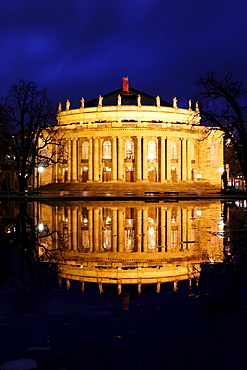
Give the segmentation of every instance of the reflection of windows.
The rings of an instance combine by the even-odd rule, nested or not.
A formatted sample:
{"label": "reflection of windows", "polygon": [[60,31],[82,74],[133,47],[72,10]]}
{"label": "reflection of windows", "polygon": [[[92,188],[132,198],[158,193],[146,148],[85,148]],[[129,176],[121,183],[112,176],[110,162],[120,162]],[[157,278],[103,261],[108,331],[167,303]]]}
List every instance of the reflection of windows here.
{"label": "reflection of windows", "polygon": [[171,247],[174,248],[178,245],[177,244],[178,230],[176,229],[171,229]]}
{"label": "reflection of windows", "polygon": [[104,141],[103,144],[103,159],[111,159],[111,142],[109,141]]}
{"label": "reflection of windows", "polygon": [[134,157],[134,144],[132,140],[128,140],[127,142],[126,140],[125,147],[125,158],[128,159],[133,159]]}
{"label": "reflection of windows", "polygon": [[84,143],[83,141],[82,148],[82,159],[87,160],[88,160],[89,156],[89,144],[86,140]]}
{"label": "reflection of windows", "polygon": [[128,251],[130,251],[134,249],[134,230],[128,229],[126,229],[125,232],[125,249]]}
{"label": "reflection of windows", "polygon": [[106,227],[107,228],[103,228],[103,248],[106,249],[111,249],[111,239],[112,231],[111,229]]}
{"label": "reflection of windows", "polygon": [[177,146],[176,142],[172,141],[171,142],[171,160],[177,160]]}
{"label": "reflection of windows", "polygon": [[148,144],[148,159],[151,160],[152,160],[156,159],[157,155],[156,150],[156,145],[155,141],[149,141]]}
{"label": "reflection of windows", "polygon": [[89,248],[89,230],[87,229],[82,229],[82,237],[81,235],[82,241],[82,247],[85,248]]}
{"label": "reflection of windows", "polygon": [[148,229],[148,248],[150,249],[154,249],[156,246],[157,245],[156,240],[156,235],[157,235],[156,231],[156,227],[154,226],[149,226]]}

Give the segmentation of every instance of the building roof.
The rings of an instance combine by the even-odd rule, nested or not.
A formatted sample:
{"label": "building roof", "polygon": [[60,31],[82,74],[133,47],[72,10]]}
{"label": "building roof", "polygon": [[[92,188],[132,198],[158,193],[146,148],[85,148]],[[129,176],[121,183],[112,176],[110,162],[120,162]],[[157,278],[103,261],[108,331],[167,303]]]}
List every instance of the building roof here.
{"label": "building roof", "polygon": [[[137,105],[138,94],[139,95],[140,95],[142,105],[151,105],[155,106],[156,104],[156,97],[140,91],[129,86],[128,91],[123,91],[123,88],[115,90],[115,91],[102,95],[103,101],[103,105],[106,106],[108,105],[111,106],[117,105],[119,94],[121,97],[121,105]],[[96,98],[91,100],[87,102],[85,102],[85,107],[94,107],[98,106],[99,98],[99,97]],[[160,99],[160,104],[161,106],[172,107],[172,104]]]}

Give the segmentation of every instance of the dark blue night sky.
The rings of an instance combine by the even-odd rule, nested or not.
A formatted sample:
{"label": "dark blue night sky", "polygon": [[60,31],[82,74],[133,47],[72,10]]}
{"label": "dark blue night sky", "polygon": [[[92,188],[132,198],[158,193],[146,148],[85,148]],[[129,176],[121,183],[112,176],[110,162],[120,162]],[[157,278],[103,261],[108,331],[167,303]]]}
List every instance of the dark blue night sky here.
{"label": "dark blue night sky", "polygon": [[78,107],[82,96],[87,100],[120,88],[122,77],[129,76],[129,86],[153,95],[160,95],[162,99],[172,102],[174,96],[178,97],[180,106],[185,107],[188,100],[194,96],[196,80],[208,70],[218,71],[224,73],[230,71],[247,81],[246,61],[247,57],[247,0],[241,0],[89,0],[8,0],[1,2],[0,17],[1,30],[0,35],[1,58],[0,63],[0,97],[4,96],[11,85],[21,79],[33,80],[40,84],[45,84],[50,90],[52,99],[63,102],[67,99],[71,99],[71,107]]}

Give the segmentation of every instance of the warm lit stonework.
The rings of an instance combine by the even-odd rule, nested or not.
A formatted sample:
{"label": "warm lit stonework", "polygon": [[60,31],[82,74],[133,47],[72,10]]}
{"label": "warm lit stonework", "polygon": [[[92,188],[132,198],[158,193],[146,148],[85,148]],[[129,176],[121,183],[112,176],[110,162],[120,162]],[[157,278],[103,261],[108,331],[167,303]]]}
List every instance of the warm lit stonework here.
{"label": "warm lit stonework", "polygon": [[172,104],[165,102],[158,97],[154,97],[129,87],[127,81],[123,78],[123,88],[102,96],[86,103],[82,97],[79,109],[70,109],[70,103],[67,99],[64,111],[60,103],[58,114],[58,135],[64,137],[64,151],[63,162],[46,169],[42,177],[42,184],[68,182],[91,183],[116,182],[206,182],[221,187],[221,170],[223,166],[223,136],[220,130],[212,129],[208,132],[204,126],[200,126],[200,116],[198,106],[192,107],[191,101],[188,102],[188,109],[179,109],[177,98],[174,98]]}

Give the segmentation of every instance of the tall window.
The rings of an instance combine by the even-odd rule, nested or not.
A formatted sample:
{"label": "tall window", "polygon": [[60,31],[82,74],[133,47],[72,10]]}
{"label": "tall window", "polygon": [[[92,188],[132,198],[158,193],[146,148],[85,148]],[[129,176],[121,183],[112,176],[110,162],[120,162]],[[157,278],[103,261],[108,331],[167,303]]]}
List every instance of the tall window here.
{"label": "tall window", "polygon": [[132,140],[128,140],[127,142],[126,140],[125,147],[125,158],[128,159],[133,159],[134,157],[134,144]]}
{"label": "tall window", "polygon": [[153,160],[156,159],[157,155],[156,142],[154,141],[149,141],[148,144],[148,158],[149,160]]}
{"label": "tall window", "polygon": [[103,159],[110,159],[112,158],[111,151],[111,142],[109,141],[104,141],[103,144]]}
{"label": "tall window", "polygon": [[89,156],[89,144],[86,140],[84,143],[83,141],[82,148],[82,159],[84,160],[88,160]]}
{"label": "tall window", "polygon": [[172,141],[171,142],[171,160],[177,160],[177,146],[176,142]]}

